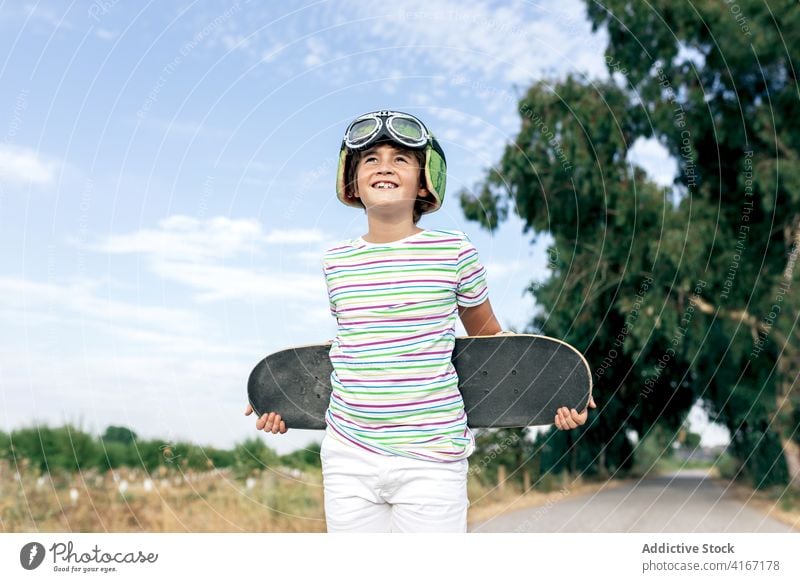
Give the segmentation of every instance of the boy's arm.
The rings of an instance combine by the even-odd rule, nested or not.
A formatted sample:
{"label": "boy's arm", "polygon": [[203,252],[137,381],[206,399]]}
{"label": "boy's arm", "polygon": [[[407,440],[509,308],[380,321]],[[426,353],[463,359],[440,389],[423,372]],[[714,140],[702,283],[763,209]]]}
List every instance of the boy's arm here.
{"label": "boy's arm", "polygon": [[489,299],[486,299],[482,304],[472,307],[466,307],[458,306],[459,315],[467,333],[469,336],[490,335],[494,335],[503,330],[502,329],[493,312]]}

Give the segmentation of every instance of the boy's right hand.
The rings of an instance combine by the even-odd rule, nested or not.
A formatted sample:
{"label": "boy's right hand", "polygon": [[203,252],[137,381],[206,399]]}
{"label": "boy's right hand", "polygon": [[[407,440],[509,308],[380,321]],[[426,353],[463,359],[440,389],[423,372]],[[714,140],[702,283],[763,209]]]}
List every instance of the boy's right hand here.
{"label": "boy's right hand", "polygon": [[[257,430],[261,430],[275,434],[283,434],[287,432],[287,428],[284,421],[281,419],[280,415],[274,412],[266,413],[256,420],[256,426]],[[254,412],[252,405],[248,404],[245,411],[245,415],[248,416]]]}

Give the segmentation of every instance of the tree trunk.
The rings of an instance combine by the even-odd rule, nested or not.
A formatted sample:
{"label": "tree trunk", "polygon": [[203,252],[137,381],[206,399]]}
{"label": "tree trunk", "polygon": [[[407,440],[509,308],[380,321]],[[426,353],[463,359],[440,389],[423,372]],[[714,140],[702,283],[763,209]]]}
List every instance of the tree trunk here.
{"label": "tree trunk", "polygon": [[[797,404],[798,382],[800,378],[800,355],[795,347],[790,343],[790,339],[776,333],[778,352],[776,366],[778,372],[776,402],[776,408],[772,423],[781,443],[788,473],[788,486],[796,490],[800,490],[800,445],[795,441],[797,428],[793,423]],[[778,287],[783,289],[788,299],[792,297],[789,293],[795,278],[794,273],[800,247],[800,217],[796,216],[791,222],[792,226],[788,233],[786,243],[790,251]],[[783,298],[776,288],[772,296]],[[790,309],[791,305],[788,301],[783,310]],[[776,327],[768,331],[776,331]]]}
{"label": "tree trunk", "polygon": [[607,463],[606,449],[607,445],[604,444],[600,452],[598,464],[598,471],[599,475],[605,478],[608,478],[609,474]]}
{"label": "tree trunk", "polygon": [[786,438],[781,438],[781,443],[789,474],[789,481],[788,485],[794,489],[800,489],[800,445],[792,439]]}
{"label": "tree trunk", "polygon": [[[800,445],[794,440],[797,436],[798,426],[793,426],[795,417],[795,408],[797,401],[798,383],[800,379],[800,357],[797,352],[785,343],[779,350],[776,364],[779,376],[776,398],[776,412],[773,418],[773,424],[780,440],[788,472],[788,486],[796,490],[800,490]],[[800,228],[795,233],[795,239],[800,245]],[[784,275],[791,282],[791,274]],[[792,253],[796,251],[796,245]]]}
{"label": "tree trunk", "polygon": [[780,389],[776,401],[777,409],[773,421],[774,426],[780,440],[789,476],[788,486],[796,490],[800,490],[800,445],[794,440],[797,436],[798,427],[792,425],[795,416],[793,403],[796,399],[795,393],[800,374],[795,370],[800,370],[797,357],[788,355],[783,351],[778,357],[778,370],[782,377],[779,385]]}

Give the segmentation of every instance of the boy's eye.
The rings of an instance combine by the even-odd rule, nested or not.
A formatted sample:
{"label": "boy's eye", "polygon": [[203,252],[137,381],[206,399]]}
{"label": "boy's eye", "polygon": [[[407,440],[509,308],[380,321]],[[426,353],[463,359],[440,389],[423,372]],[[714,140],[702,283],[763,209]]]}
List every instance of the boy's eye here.
{"label": "boy's eye", "polygon": [[[394,159],[394,163],[402,163],[407,164],[411,163],[411,157],[404,155],[397,155]],[[377,155],[368,155],[362,158],[362,163],[366,164],[369,163],[377,162],[379,158]]]}
{"label": "boy's eye", "polygon": [[[397,156],[395,159],[396,162],[400,162],[409,163],[409,158],[408,158],[404,156]],[[373,161],[377,161],[377,157],[375,156],[368,156],[364,158],[364,163],[368,163]]]}

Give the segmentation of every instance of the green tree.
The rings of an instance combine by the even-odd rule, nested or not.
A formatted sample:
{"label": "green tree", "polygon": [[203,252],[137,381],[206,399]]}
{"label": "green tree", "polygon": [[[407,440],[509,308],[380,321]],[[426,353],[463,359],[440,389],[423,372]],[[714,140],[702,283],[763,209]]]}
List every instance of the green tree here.
{"label": "green tree", "polygon": [[100,443],[100,459],[98,465],[99,469],[103,471],[114,469],[124,466],[134,467],[137,466],[137,458],[133,446],[114,441],[108,442],[103,439]]}
{"label": "green tree", "polygon": [[138,439],[131,445],[133,448],[133,466],[141,467],[148,472],[153,472],[161,466],[176,467],[180,453],[176,452],[172,443],[168,443],[158,439],[152,439],[144,440]]}
{"label": "green tree", "polygon": [[122,466],[136,467],[139,463],[134,444],[137,437],[136,433],[126,427],[108,426],[99,440],[100,452],[99,469],[104,470],[115,469]]}
{"label": "green tree", "polygon": [[270,466],[277,466],[280,462],[278,455],[259,438],[250,438],[239,444],[234,447],[234,474],[240,478],[248,476],[254,473],[259,472]]}
{"label": "green tree", "polygon": [[[606,474],[630,469],[630,447],[623,443],[629,429],[645,435],[657,421],[671,431],[678,428],[695,397],[687,377],[688,360],[683,346],[676,346],[665,365],[664,347],[674,338],[673,328],[684,308],[664,309],[670,298],[673,304],[685,303],[683,290],[691,284],[681,279],[677,296],[669,297],[678,275],[676,262],[664,247],[677,245],[677,235],[660,242],[654,233],[683,226],[679,217],[670,214],[671,204],[640,168],[631,168],[625,160],[642,114],[631,108],[630,97],[612,82],[592,83],[571,77],[557,83],[542,81],[532,85],[519,104],[522,128],[481,187],[477,198],[462,192],[461,200],[466,216],[493,230],[512,208],[537,236],[547,232],[554,240],[549,251],[550,278],[543,284],[529,286],[542,310],[528,330],[562,338],[581,350],[590,362],[599,408],[590,414],[590,438],[583,437],[584,431],[554,438],[549,448],[564,467]],[[567,455],[560,447],[579,447]]]}
{"label": "green tree", "polygon": [[125,444],[133,443],[137,437],[136,433],[126,427],[108,426],[101,438],[105,442],[115,442]]}
{"label": "green tree", "polygon": [[19,464],[26,458],[40,473],[64,471],[71,472],[96,468],[100,460],[100,452],[96,441],[91,435],[70,425],[58,428],[42,426],[13,430],[10,436],[11,457]]}
{"label": "green tree", "polygon": [[[648,122],[637,129],[638,136],[656,136],[682,164],[675,186],[683,195],[681,206],[688,217],[705,221],[708,235],[691,241],[702,252],[701,263],[687,263],[692,272],[709,283],[706,292],[694,302],[696,309],[709,316],[703,330],[709,339],[696,335],[691,342],[697,355],[693,367],[698,382],[709,387],[704,395],[709,411],[731,429],[735,449],[756,485],[787,481],[800,488],[800,436],[798,426],[800,355],[797,350],[800,270],[795,268],[800,242],[800,144],[797,64],[800,60],[800,11],[795,1],[766,2],[742,0],[734,4],[715,2],[674,3],[662,0],[645,4],[627,0],[610,0],[602,5],[586,2],[593,27],[607,29],[610,42],[605,56],[625,77],[631,94],[637,94],[648,111]],[[706,211],[697,218],[689,212],[692,205],[703,204]]]}
{"label": "green tree", "polygon": [[10,435],[0,430],[0,459],[11,459],[11,444]]}
{"label": "green tree", "polygon": [[526,430],[517,428],[507,428],[505,429],[484,429],[476,431],[475,438],[476,444],[474,453],[470,457],[470,473],[476,476],[485,484],[496,483],[498,474],[498,466],[503,465],[506,469],[507,479],[522,482],[523,471],[527,469],[535,474],[535,468],[533,464],[533,447],[531,442],[526,439]]}
{"label": "green tree", "polygon": [[[587,432],[578,436],[575,444],[588,450],[601,472],[631,465],[620,440],[632,428],[644,442],[652,429],[674,433],[698,398],[713,418],[725,423],[733,434],[733,447],[756,485],[788,481],[800,485],[800,447],[798,443],[798,352],[789,339],[798,339],[798,271],[794,266],[800,245],[800,185],[797,79],[792,63],[800,62],[800,13],[790,1],[769,7],[755,2],[738,2],[752,30],[749,38],[727,3],[709,2],[676,4],[663,0],[648,3],[614,0],[601,4],[586,2],[594,27],[607,29],[610,42],[605,57],[613,80],[600,82],[573,77],[535,83],[520,102],[521,130],[474,196],[462,192],[461,203],[467,217],[492,230],[514,210],[537,236],[545,232],[552,237],[549,281],[529,287],[542,309],[529,328],[563,338],[583,351],[592,365],[599,407]],[[664,192],[651,183],[641,169],[627,162],[629,149],[638,138],[656,137],[681,164],[674,187]]]}
{"label": "green tree", "polygon": [[701,435],[690,431],[686,431],[684,439],[682,443],[681,443],[684,448],[691,450],[697,449],[701,443]]}
{"label": "green tree", "polygon": [[280,461],[283,465],[301,470],[305,470],[309,468],[321,468],[320,451],[320,443],[313,443],[307,446],[280,457]]}
{"label": "green tree", "polygon": [[235,459],[233,451],[213,448],[207,448],[206,452],[208,459],[213,467],[218,468],[225,468],[233,466]]}

